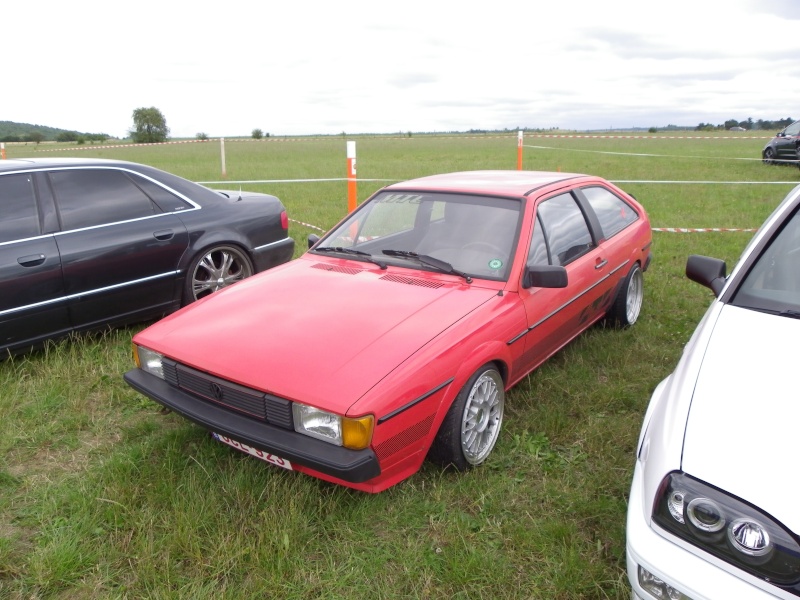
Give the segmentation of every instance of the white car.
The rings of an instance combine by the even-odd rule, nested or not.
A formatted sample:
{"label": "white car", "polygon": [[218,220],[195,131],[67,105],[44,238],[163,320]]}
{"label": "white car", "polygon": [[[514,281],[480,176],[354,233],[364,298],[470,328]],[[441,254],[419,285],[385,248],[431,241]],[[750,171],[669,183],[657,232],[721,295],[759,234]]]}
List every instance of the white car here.
{"label": "white car", "polygon": [[647,410],[639,440],[627,518],[627,568],[634,599],[740,599],[797,598],[800,594],[800,477],[797,460],[800,443],[800,185],[793,190],[756,233],[728,278],[724,261],[692,255],[686,264],[687,277],[711,288],[716,297],[685,348],[676,370],[656,387]]}

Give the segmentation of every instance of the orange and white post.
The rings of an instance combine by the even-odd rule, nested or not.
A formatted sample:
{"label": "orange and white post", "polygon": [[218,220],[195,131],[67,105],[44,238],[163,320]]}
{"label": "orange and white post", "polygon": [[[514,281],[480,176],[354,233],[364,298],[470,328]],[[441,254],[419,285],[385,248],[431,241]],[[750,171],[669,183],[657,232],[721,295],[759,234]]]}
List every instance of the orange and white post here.
{"label": "orange and white post", "polygon": [[6,154],[5,145],[4,143],[0,143],[0,159],[5,160],[6,158]]}
{"label": "orange and white post", "polygon": [[356,167],[356,145],[355,141],[348,141],[346,146],[347,158],[347,171],[348,193],[348,212],[353,212],[357,205],[357,190]]}
{"label": "orange and white post", "polygon": [[518,141],[517,164],[517,170],[522,170],[523,162],[523,131],[519,129],[518,134]]}

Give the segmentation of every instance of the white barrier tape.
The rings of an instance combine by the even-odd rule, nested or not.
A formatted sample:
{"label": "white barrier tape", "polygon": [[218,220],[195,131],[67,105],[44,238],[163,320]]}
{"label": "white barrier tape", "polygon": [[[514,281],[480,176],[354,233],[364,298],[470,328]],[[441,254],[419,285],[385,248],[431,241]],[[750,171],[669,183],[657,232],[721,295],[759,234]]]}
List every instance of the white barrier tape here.
{"label": "white barrier tape", "polygon": [[326,230],[323,229],[314,225],[290,218],[289,221],[310,228],[324,233]]}
{"label": "white barrier tape", "polygon": [[534,134],[526,133],[524,137],[545,138],[577,138],[600,139],[643,139],[654,140],[673,139],[706,140],[710,139],[739,140],[767,139],[771,139],[775,136],[764,137],[727,135],[725,136],[703,136],[689,135],[685,136],[643,135],[622,135],[574,134]]}
{"label": "white barrier tape", "polygon": [[[729,157],[707,156],[682,155],[666,154],[644,153],[635,153],[593,150],[570,148],[562,148],[527,144],[523,147],[535,149],[554,150],[572,152],[588,153],[608,155],[649,157],[668,158],[678,158],[698,160],[724,160],[747,161],[754,161],[763,162],[763,158],[743,157]],[[783,160],[776,159],[771,162],[780,162],[790,164],[798,164],[800,161],[796,160]]]}
{"label": "white barrier tape", "polygon": [[[237,184],[260,183],[298,183],[321,182],[327,182],[348,181],[348,178],[322,178],[318,179],[299,179],[267,180],[233,180],[211,181],[197,181],[196,183],[203,185],[218,184]],[[359,182],[396,182],[396,179],[358,179]]]}

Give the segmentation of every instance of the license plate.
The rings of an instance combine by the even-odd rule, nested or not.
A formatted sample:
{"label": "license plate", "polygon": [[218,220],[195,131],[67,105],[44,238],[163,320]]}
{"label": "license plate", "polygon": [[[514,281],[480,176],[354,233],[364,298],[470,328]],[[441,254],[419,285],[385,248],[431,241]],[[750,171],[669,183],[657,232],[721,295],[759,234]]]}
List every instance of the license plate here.
{"label": "license plate", "polygon": [[212,432],[212,437],[217,440],[234,448],[264,461],[276,466],[289,470],[293,470],[290,461],[282,458],[254,448],[225,436]]}

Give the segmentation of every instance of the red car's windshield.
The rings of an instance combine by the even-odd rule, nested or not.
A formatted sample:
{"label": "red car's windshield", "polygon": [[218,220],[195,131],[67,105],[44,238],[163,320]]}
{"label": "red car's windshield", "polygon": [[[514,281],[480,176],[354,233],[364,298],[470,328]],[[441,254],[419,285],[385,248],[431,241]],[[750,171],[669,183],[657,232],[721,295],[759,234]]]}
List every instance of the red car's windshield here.
{"label": "red car's windshield", "polygon": [[351,250],[358,250],[388,263],[410,265],[400,254],[413,253],[434,258],[452,265],[453,269],[474,277],[497,280],[506,280],[514,256],[521,212],[521,201],[512,199],[454,194],[419,192],[387,192],[380,194],[365,204],[324,239],[316,248],[341,248],[350,250],[347,255],[357,257]]}

